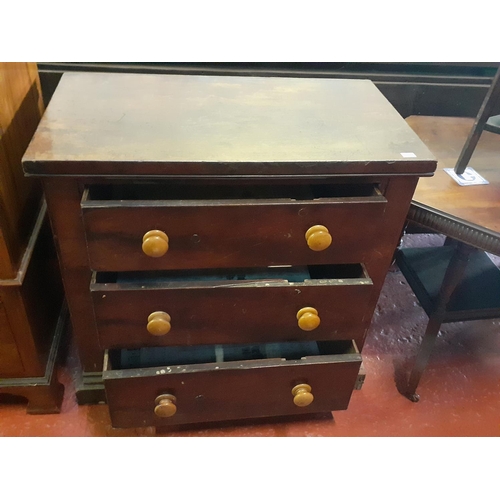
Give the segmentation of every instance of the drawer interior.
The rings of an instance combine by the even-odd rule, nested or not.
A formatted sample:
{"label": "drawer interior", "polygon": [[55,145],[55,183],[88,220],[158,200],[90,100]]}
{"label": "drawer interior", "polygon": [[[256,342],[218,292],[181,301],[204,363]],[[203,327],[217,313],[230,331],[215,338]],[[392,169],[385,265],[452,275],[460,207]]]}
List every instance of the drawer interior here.
{"label": "drawer interior", "polygon": [[155,271],[115,272],[100,272],[94,273],[91,289],[100,289],[99,284],[113,284],[124,287],[157,287],[191,285],[195,284],[199,286],[216,284],[220,286],[269,286],[276,285],[280,286],[301,284],[306,285],[329,285],[340,284],[344,285],[355,284],[372,284],[365,267],[361,264],[341,264],[339,265],[288,266],[278,266],[262,268],[249,268],[227,269]]}
{"label": "drawer interior", "polygon": [[344,341],[319,341],[224,345],[205,345],[185,347],[156,347],[133,349],[117,349],[108,351],[108,369],[119,370],[159,367],[195,365],[216,363],[218,364],[239,361],[249,361],[275,359],[286,361],[307,359],[311,357],[353,354],[359,354],[353,341],[348,340]]}
{"label": "drawer interior", "polygon": [[170,183],[154,182],[135,182],[131,184],[121,184],[93,185],[88,187],[83,197],[83,202],[99,201],[147,201],[196,200],[200,201],[227,200],[273,200],[277,199],[296,200],[315,200],[371,198],[378,200],[384,200],[379,183],[339,183],[317,184],[261,185],[257,184],[187,185],[178,185]]}

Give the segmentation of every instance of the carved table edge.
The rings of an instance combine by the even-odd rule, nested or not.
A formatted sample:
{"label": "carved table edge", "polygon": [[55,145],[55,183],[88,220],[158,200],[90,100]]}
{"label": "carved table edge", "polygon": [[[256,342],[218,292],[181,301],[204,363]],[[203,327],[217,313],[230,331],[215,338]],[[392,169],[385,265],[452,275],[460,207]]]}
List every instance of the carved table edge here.
{"label": "carved table edge", "polygon": [[418,202],[412,201],[408,214],[407,219],[416,224],[428,228],[479,249],[496,255],[500,255],[500,234],[446,213]]}

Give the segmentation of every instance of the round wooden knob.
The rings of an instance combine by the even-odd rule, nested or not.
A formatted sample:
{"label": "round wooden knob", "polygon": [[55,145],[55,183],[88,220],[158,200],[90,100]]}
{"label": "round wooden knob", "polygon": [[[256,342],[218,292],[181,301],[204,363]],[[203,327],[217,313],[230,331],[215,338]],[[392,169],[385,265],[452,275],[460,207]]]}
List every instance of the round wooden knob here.
{"label": "round wooden knob", "polygon": [[176,413],[177,409],[175,404],[176,400],[176,397],[170,394],[159,395],[155,400],[155,406],[154,413],[159,417],[163,418],[167,418],[172,416]]}
{"label": "round wooden knob", "polygon": [[304,307],[298,311],[296,316],[298,321],[298,325],[302,330],[307,331],[311,331],[317,328],[320,324],[320,320],[318,312],[315,308],[309,307]]}
{"label": "round wooden knob", "polygon": [[171,326],[171,319],[170,315],[162,311],[156,311],[149,315],[148,318],[147,329],[150,334],[156,336],[161,336],[166,334],[170,332]]}
{"label": "round wooden knob", "polygon": [[310,405],[313,402],[314,398],[313,394],[311,392],[311,386],[307,384],[300,384],[295,386],[292,390],[293,402],[296,406],[303,407]]}
{"label": "round wooden knob", "polygon": [[168,244],[169,240],[167,235],[163,231],[157,230],[151,230],[146,233],[143,237],[142,249],[144,253],[148,256],[156,258],[164,255],[168,250],[169,246]]}
{"label": "round wooden knob", "polygon": [[320,251],[324,250],[330,246],[332,242],[332,238],[328,230],[325,226],[319,225],[315,225],[308,229],[308,230],[305,234],[307,244],[311,250],[316,251]]}

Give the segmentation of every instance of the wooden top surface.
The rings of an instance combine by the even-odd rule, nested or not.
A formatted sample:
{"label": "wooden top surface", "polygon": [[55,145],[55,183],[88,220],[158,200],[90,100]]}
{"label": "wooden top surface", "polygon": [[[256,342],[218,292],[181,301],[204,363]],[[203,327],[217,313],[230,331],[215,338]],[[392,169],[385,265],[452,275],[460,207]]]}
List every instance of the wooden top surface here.
{"label": "wooden top surface", "polygon": [[[65,73],[61,80],[24,158],[25,171],[35,174],[204,175],[222,174],[239,175],[342,173],[379,173],[428,174],[435,169],[435,160],[427,148],[371,81],[330,79],[91,73]],[[406,158],[400,153],[414,153],[414,157]]]}
{"label": "wooden top surface", "polygon": [[491,184],[486,185],[468,186],[459,186],[442,168],[454,168],[454,167],[475,120],[471,118],[410,116],[406,121],[412,127],[438,159],[438,168],[433,178],[420,179],[413,200],[462,221],[466,225],[475,225],[496,233],[500,238],[500,135],[484,131],[469,164]]}

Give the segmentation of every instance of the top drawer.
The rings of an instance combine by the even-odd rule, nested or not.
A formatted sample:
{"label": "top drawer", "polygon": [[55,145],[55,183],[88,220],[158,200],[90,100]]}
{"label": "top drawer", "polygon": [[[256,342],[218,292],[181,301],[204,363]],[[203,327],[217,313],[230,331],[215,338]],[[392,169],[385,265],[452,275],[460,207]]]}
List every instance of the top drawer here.
{"label": "top drawer", "polygon": [[193,186],[145,183],[101,186],[93,186],[85,190],[82,200],[82,209],[91,266],[95,271],[112,271],[188,269],[365,262],[369,253],[384,243],[377,239],[378,228],[382,225],[387,202],[376,184],[282,185],[219,185]]}

